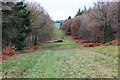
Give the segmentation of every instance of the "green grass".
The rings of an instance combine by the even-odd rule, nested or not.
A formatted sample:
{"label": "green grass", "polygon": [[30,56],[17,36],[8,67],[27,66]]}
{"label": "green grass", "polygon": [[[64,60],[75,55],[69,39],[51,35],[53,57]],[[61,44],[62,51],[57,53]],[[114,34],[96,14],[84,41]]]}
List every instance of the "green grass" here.
{"label": "green grass", "polygon": [[51,43],[45,44],[39,48],[42,50],[46,50],[44,51],[49,50],[54,50],[52,51],[57,50],[62,50],[71,49],[75,49],[81,47],[77,44],[74,44],[76,43],[71,40],[73,39],[67,38],[66,38],[63,43]]}
{"label": "green grass", "polygon": [[74,42],[73,41],[69,36],[64,36],[59,30],[58,33],[56,32],[58,37],[56,38],[62,37],[60,36],[64,37],[64,42],[62,43],[48,43],[41,45],[37,52],[33,53],[25,53],[17,55],[3,62],[2,68],[3,76],[4,77],[5,77],[12,78],[10,77],[25,78],[82,78],[86,77],[91,78],[110,78],[117,77],[118,73],[118,67],[117,46],[108,46],[104,47],[88,48],[82,47]]}
{"label": "green grass", "polygon": [[[94,51],[100,53],[104,54],[105,55],[118,57],[118,46],[104,46],[95,48],[94,47]],[[119,45],[119,47],[120,47],[120,46]]]}
{"label": "green grass", "polygon": [[59,29],[61,27],[60,24],[61,23],[54,23],[57,29]]}

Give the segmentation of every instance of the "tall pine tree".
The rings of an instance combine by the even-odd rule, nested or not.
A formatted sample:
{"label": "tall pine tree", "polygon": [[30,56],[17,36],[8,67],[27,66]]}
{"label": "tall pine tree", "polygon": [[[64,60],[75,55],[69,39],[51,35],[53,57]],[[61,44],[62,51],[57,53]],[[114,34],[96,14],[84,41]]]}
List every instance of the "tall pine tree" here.
{"label": "tall pine tree", "polygon": [[14,12],[16,17],[20,20],[16,21],[16,22],[15,26],[17,31],[17,35],[13,37],[12,41],[15,45],[17,49],[18,50],[22,50],[26,45],[26,41],[25,40],[27,36],[31,31],[31,27],[30,22],[31,18],[30,20],[30,11],[27,9],[25,4],[23,3],[25,2],[17,2],[14,8],[15,8],[15,12]]}
{"label": "tall pine tree", "polygon": [[84,12],[83,10],[81,11],[80,7],[79,10],[78,10],[76,15],[75,14],[75,18],[77,16],[81,16]]}

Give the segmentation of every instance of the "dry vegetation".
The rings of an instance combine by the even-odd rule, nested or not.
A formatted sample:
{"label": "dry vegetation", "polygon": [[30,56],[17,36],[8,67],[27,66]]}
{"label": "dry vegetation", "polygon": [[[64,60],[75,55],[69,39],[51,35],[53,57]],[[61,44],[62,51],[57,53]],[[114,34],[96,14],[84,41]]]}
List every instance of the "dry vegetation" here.
{"label": "dry vegetation", "polygon": [[[51,39],[53,34],[54,29],[54,25],[51,19],[48,14],[40,4],[36,3],[27,3],[28,7],[29,11],[30,9],[31,15],[31,19],[32,31],[30,35],[29,35],[27,39],[29,44],[35,44],[43,42]],[[36,40],[33,40],[34,39]]]}
{"label": "dry vegetation", "polygon": [[[2,55],[2,59],[5,60],[14,55],[15,55],[16,51],[24,50],[35,51],[39,44],[40,44],[52,39],[54,30],[54,25],[49,15],[48,14],[40,4],[35,3],[31,3],[17,2],[18,3],[10,2],[1,2],[2,6],[2,11],[1,9],[2,15],[2,20],[3,18],[2,25],[2,45],[3,51],[1,56],[0,54],[0,58]],[[11,48],[14,46],[15,49]],[[13,46],[8,46],[11,45]]]}
{"label": "dry vegetation", "polygon": [[119,34],[118,30],[119,32],[118,24],[119,26],[118,17],[118,12],[119,14],[118,9],[120,1],[119,3],[117,2],[99,2],[95,4],[93,8],[90,8],[90,9],[86,11],[81,11],[85,13],[83,13],[71,19],[64,22],[61,29],[62,29],[62,30],[65,34],[69,32],[73,37],[74,38],[81,40],[83,40],[87,42],[93,42],[106,43],[112,41],[112,40],[120,38],[118,35]]}
{"label": "dry vegetation", "polygon": [[[23,5],[21,1],[21,3],[5,2],[7,3],[3,2],[2,3],[3,7],[2,12],[3,24],[2,22],[3,26],[2,31],[2,36],[3,48],[9,45],[10,44],[12,44],[16,46],[21,46],[21,44],[25,44],[26,46],[31,45],[38,45],[36,44],[41,43],[51,39],[52,37],[53,32],[54,30],[54,26],[52,21],[49,15],[48,14],[40,4],[34,3],[28,3],[24,5]],[[16,40],[20,40],[17,38],[21,38],[22,40],[20,41],[24,43],[17,42],[19,41]],[[23,17],[28,13],[30,14],[28,15],[26,16],[28,17]],[[24,7],[18,7],[22,5]],[[21,8],[22,9],[17,9],[17,8]],[[19,31],[20,30],[22,31]],[[27,32],[29,33],[26,33]]]}
{"label": "dry vegetation", "polygon": [[[78,12],[74,18],[69,17],[62,25],[61,30],[66,34],[72,36],[67,36],[62,33],[57,27],[54,32],[54,26],[52,21],[49,15],[48,14],[40,4],[34,3],[27,3],[27,5],[23,5],[21,2],[17,7],[17,10],[15,8],[16,8],[14,3],[2,3],[4,8],[2,11],[3,17],[3,26],[2,30],[3,42],[3,52],[0,56],[3,60],[0,64],[2,64],[1,68],[2,78],[37,78],[86,78],[86,80],[89,78],[118,78],[118,59],[119,61],[118,54],[118,50],[119,46],[118,39],[119,38],[118,33],[119,29],[118,28],[119,22],[118,24],[119,19],[117,18],[119,14],[118,13],[118,3],[109,3],[104,2],[100,3],[96,3],[94,7],[88,10],[84,9],[86,10],[79,12],[80,8]],[[59,39],[64,39],[64,41],[60,43],[43,43],[46,41],[51,39],[52,38],[56,40]],[[25,50],[15,52],[17,48],[16,45],[21,46],[23,44],[27,44],[22,48]],[[17,13],[25,13],[20,15],[17,16],[24,16],[22,17],[18,17],[14,14],[18,11]],[[25,14],[28,21],[23,21],[27,19],[24,18]],[[13,43],[13,37],[17,37]],[[23,34],[19,36],[17,35],[21,33],[23,33]],[[113,46],[111,44],[117,45],[118,46]],[[21,32],[22,27],[23,28],[23,32]],[[14,43],[19,43],[20,41],[20,44],[16,44]],[[75,44],[79,43],[83,45]],[[18,52],[23,54],[17,54]],[[20,29],[20,33],[19,33],[18,34],[19,30]],[[86,48],[88,47],[93,47],[91,48]],[[52,37],[53,35],[54,34],[54,38]],[[26,29],[30,28],[30,30]],[[25,41],[26,43],[23,42]],[[37,45],[40,44],[42,45]],[[95,47],[98,46],[100,47]]]}

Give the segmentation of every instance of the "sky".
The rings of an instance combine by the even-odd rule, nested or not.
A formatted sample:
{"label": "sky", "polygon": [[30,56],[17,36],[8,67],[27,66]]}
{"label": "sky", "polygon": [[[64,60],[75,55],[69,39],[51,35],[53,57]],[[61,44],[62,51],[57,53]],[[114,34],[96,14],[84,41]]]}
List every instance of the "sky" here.
{"label": "sky", "polygon": [[79,8],[84,9],[84,5],[85,7],[86,5],[87,9],[92,6],[93,6],[93,3],[97,0],[27,0],[30,2],[35,2],[40,3],[43,8],[44,6],[44,8],[48,13],[53,20],[64,20],[68,18],[69,16],[74,17],[77,12]]}

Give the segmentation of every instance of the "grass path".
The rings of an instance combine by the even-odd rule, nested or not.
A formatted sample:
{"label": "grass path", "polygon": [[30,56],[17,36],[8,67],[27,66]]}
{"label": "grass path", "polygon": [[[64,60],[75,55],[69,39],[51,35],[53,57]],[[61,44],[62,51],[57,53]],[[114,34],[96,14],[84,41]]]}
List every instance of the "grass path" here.
{"label": "grass path", "polygon": [[[2,71],[3,73],[3,77],[15,77],[22,78],[20,77],[29,78],[82,78],[86,77],[91,78],[112,78],[117,77],[118,73],[118,61],[117,52],[118,54],[117,46],[111,46],[92,48],[86,48],[82,47],[75,43],[74,43],[70,37],[65,37],[63,43],[50,43],[44,44],[40,47],[38,52],[32,53],[25,53],[15,56],[12,58],[3,62],[3,67]],[[58,35],[62,35],[63,37],[63,33]]]}

